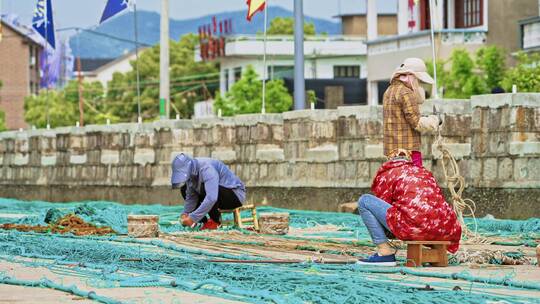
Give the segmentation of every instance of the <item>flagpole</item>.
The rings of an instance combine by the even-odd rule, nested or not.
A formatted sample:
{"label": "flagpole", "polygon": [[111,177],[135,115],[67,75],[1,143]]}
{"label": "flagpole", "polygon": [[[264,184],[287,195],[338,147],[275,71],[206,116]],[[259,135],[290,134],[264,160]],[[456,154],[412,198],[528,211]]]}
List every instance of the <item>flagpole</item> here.
{"label": "flagpole", "polygon": [[48,21],[49,23],[48,16],[48,6],[46,2],[45,4],[45,17],[44,15],[45,21],[45,36],[44,41],[45,39],[44,45],[45,55],[44,57],[45,59],[44,74],[46,90],[46,122],[47,120],[46,128],[50,130],[50,124],[49,103],[49,95],[48,64]]}
{"label": "flagpole", "polygon": [[265,4],[264,23],[264,39],[263,64],[264,68],[263,73],[263,83],[262,106],[261,113],[264,114],[266,113],[266,92],[267,70],[267,30],[268,16],[268,12],[269,4],[270,0],[267,0]]}
{"label": "flagpole", "polygon": [[170,119],[170,66],[169,41],[170,37],[169,32],[169,0],[162,0],[161,3],[160,40],[160,84],[159,88],[160,90],[159,94],[160,100],[160,114],[161,118]]}
{"label": "flagpole", "polygon": [[139,54],[138,50],[139,46],[138,38],[138,34],[137,15],[136,0],[132,0],[134,12],[134,29],[135,47],[135,51],[136,59],[135,64],[136,76],[137,98],[137,103],[138,113],[137,122],[142,124],[141,110],[140,95],[141,97],[140,90],[140,83],[139,62]]}
{"label": "flagpole", "polygon": [[84,126],[84,105],[83,86],[83,82],[82,71],[80,55],[80,38],[79,31],[77,28],[77,50],[78,54],[77,59],[78,79],[79,111],[79,123],[81,127]]}
{"label": "flagpole", "polygon": [[435,0],[429,0],[430,2],[430,30],[431,34],[432,50],[433,74],[434,72],[434,99],[438,99],[438,93],[437,74],[437,68],[436,53],[435,48],[434,19],[434,15],[433,13]]}

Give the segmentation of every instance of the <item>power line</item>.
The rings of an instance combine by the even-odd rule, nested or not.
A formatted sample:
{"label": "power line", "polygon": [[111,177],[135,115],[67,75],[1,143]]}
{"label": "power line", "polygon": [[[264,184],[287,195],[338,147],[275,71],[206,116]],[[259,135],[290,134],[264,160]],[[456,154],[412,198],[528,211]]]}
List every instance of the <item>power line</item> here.
{"label": "power line", "polygon": [[79,27],[65,27],[67,28],[63,28],[56,30],[57,32],[70,31],[74,30],[77,31],[82,31],[87,32],[94,35],[100,36],[119,41],[138,45],[139,46],[149,47],[153,46],[153,45],[141,42],[137,42],[133,40],[119,37],[104,33],[93,30],[81,28]]}

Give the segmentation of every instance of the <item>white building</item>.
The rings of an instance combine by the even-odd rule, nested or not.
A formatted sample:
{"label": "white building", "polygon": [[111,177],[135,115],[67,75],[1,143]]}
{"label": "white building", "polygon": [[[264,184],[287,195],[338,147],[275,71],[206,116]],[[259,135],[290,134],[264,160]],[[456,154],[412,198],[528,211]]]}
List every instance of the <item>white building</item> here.
{"label": "white building", "polygon": [[[432,17],[435,34],[436,59],[447,59],[455,48],[461,48],[473,53],[482,46],[495,45],[511,53],[520,49],[522,42],[525,49],[536,47],[538,31],[537,19],[530,19],[523,24],[523,39],[519,38],[518,22],[523,19],[538,16],[538,0],[448,0],[442,1],[418,0],[413,3],[408,0],[397,0],[398,17],[397,23],[398,35],[382,37],[377,37],[377,6],[382,2],[377,0],[367,0],[368,56],[368,99],[370,104],[379,104],[382,100],[383,88],[387,86],[392,71],[397,67],[408,57],[417,57],[426,60],[432,60],[432,43],[430,29]],[[436,5],[430,17],[430,2]]]}
{"label": "white building", "polygon": [[[126,73],[132,71],[131,61],[133,61],[137,58],[135,52],[131,52],[126,54],[115,59],[111,60],[104,59],[101,63],[93,64],[91,63],[87,65],[83,64],[82,76],[83,76],[85,82],[101,82],[104,87],[107,87],[108,82],[113,79],[113,74],[117,72],[122,73]],[[80,59],[84,62],[100,61],[101,60],[85,59]],[[75,77],[79,76],[78,75],[77,69],[74,70]],[[139,51],[139,55],[145,50],[143,49]]]}
{"label": "white building", "polygon": [[[333,36],[318,36],[316,37],[307,37],[304,44],[305,64],[305,79],[367,78],[367,67],[365,38],[359,37]],[[263,36],[236,36],[227,38],[225,46],[225,56],[215,58],[220,64],[220,91],[223,95],[241,76],[243,71],[247,66],[251,65],[263,80],[264,70],[263,58],[264,48]],[[267,43],[267,79],[282,78],[293,78],[294,68],[294,38],[290,36],[269,36]],[[196,61],[201,61],[200,49],[196,49]]]}

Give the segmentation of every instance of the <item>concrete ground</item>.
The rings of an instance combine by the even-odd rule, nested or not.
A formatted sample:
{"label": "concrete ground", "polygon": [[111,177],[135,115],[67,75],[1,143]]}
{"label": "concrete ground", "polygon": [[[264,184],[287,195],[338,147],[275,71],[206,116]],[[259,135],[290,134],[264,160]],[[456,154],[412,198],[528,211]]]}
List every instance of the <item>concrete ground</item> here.
{"label": "concrete ground", "polygon": [[[231,301],[223,299],[194,293],[184,292],[176,289],[168,288],[97,288],[91,285],[86,278],[82,278],[75,276],[57,274],[44,267],[27,267],[17,263],[0,262],[0,273],[15,279],[37,281],[44,277],[57,283],[68,286],[73,284],[83,291],[94,291],[97,295],[111,298],[126,303],[143,303],[147,304],[160,303],[195,303],[204,304],[216,303],[233,304],[242,302]],[[51,289],[19,286],[0,284],[0,303],[74,303],[95,303],[94,301]]]}

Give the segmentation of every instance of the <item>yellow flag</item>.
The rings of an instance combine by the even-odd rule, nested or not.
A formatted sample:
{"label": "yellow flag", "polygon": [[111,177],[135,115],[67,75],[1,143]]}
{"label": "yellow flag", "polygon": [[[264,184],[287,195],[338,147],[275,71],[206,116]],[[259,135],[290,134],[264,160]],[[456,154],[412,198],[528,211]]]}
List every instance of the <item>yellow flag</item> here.
{"label": "yellow flag", "polygon": [[252,18],[257,12],[265,10],[266,0],[247,0],[248,10],[247,20],[250,21],[251,21]]}

